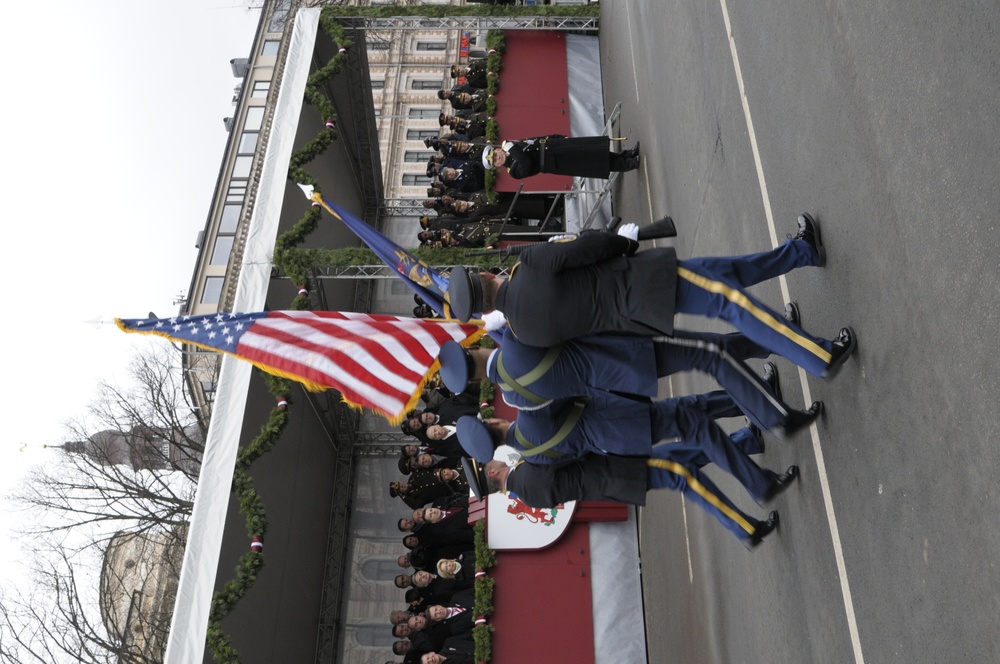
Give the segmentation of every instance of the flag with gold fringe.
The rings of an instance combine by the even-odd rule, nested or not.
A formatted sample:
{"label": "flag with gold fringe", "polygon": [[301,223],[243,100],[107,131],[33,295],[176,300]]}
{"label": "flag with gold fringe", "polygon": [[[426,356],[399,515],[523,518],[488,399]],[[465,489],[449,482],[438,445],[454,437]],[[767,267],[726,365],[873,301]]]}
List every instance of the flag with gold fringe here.
{"label": "flag with gold fringe", "polygon": [[269,373],[298,381],[311,391],[338,390],[349,405],[371,409],[396,423],[417,404],[422,386],[439,368],[438,355],[441,345],[450,339],[467,346],[482,337],[483,327],[458,322],[347,312],[307,311],[271,311],[251,313],[225,313],[145,319],[116,319],[116,325],[125,332],[151,334],[236,356]]}
{"label": "flag with gold fringe", "polygon": [[353,232],[389,267],[397,272],[406,284],[428,304],[437,314],[446,318],[452,318],[448,304],[447,292],[448,276],[422,261],[408,251],[399,246],[362,220],[323,196],[310,185],[299,184],[307,198],[324,209],[347,226]]}

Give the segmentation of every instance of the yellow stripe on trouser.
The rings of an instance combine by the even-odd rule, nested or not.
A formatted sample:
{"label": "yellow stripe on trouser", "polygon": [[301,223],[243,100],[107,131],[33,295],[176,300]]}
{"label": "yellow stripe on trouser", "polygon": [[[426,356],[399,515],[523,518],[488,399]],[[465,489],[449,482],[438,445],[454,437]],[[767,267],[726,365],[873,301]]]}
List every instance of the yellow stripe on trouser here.
{"label": "yellow stripe on trouser", "polygon": [[777,319],[769,312],[758,307],[744,294],[738,290],[724,283],[709,279],[686,268],[678,266],[677,270],[680,277],[705,290],[721,295],[729,301],[745,310],[764,324],[828,364],[832,358],[832,354],[809,339],[804,337]]}
{"label": "yellow stripe on trouser", "polygon": [[749,535],[753,535],[756,530],[743,516],[734,510],[695,478],[691,474],[688,469],[678,463],[659,458],[650,458],[647,462],[649,466],[670,472],[683,477],[690,488],[746,531]]}

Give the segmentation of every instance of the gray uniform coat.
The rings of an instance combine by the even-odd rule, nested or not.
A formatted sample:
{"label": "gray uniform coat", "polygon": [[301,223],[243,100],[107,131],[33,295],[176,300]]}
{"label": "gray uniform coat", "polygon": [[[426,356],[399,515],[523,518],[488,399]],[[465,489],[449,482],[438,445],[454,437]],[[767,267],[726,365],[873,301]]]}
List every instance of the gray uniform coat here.
{"label": "gray uniform coat", "polygon": [[596,232],[583,234],[574,241],[538,244],[523,251],[508,280],[500,286],[495,307],[504,313],[513,332],[520,341],[533,346],[548,347],[576,337],[604,333],[612,333],[650,336],[672,333],[677,275],[677,259],[673,248],[657,248],[635,253],[639,243],[611,233]]}
{"label": "gray uniform coat", "polygon": [[591,455],[562,466],[540,465],[522,462],[509,472],[506,482],[506,490],[512,492],[521,500],[530,506],[540,508],[548,508],[573,500],[608,501],[644,505],[648,487],[647,458]]}

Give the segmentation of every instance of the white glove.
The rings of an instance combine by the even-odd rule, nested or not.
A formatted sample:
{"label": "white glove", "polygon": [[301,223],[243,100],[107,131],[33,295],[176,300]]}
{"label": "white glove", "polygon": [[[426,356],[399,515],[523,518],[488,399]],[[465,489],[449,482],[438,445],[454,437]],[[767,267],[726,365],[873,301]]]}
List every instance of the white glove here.
{"label": "white glove", "polygon": [[638,231],[639,229],[637,225],[633,223],[629,223],[623,225],[618,228],[617,234],[632,240],[638,241]]}
{"label": "white glove", "polygon": [[562,242],[566,241],[575,240],[577,236],[570,234],[562,234],[550,237],[547,241],[550,243],[557,242]]}
{"label": "white glove", "polygon": [[505,445],[499,445],[494,452],[493,460],[503,462],[509,467],[514,467],[521,458],[521,454],[516,449],[511,446]]}
{"label": "white glove", "polygon": [[485,331],[490,332],[501,329],[506,324],[506,318],[502,311],[494,310],[494,311],[483,315],[482,318],[485,324]]}

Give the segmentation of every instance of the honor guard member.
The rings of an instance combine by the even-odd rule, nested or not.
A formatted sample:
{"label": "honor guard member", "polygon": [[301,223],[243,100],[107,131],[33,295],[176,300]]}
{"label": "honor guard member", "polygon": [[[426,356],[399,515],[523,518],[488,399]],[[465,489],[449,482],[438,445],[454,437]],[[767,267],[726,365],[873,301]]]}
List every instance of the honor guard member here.
{"label": "honor guard member", "polygon": [[627,224],[616,234],[604,232],[584,233],[574,240],[537,244],[522,251],[508,279],[483,273],[471,274],[463,267],[452,268],[448,289],[453,314],[462,321],[469,320],[474,312],[502,311],[512,332],[522,343],[547,348],[577,337],[605,333],[649,336],[672,335],[674,313],[694,314],[726,320],[756,344],[785,357],[816,376],[832,377],[857,346],[853,329],[844,326],[835,340],[815,337],[771,309],[742,289],[802,266],[822,266],[825,258],[817,224],[806,213],[798,217],[799,233],[772,251],[744,256],[678,260],[673,248],[656,248],[638,252],[638,226]]}
{"label": "honor guard member", "polygon": [[[486,421],[498,434],[498,438],[516,449],[530,462],[540,464],[559,464],[591,453],[627,456],[648,456],[656,443],[665,440],[684,440],[713,451],[722,461],[717,462],[733,474],[740,476],[752,494],[759,498],[772,489],[777,475],[761,469],[748,458],[731,452],[746,438],[757,438],[757,433],[746,427],[728,436],[715,422],[716,418],[734,417],[740,414],[730,398],[722,390],[710,393],[650,402],[631,399],[610,393],[595,393],[589,397],[556,400],[539,409],[519,412],[515,422],[494,418]],[[474,432],[479,425],[477,418],[463,418],[458,425],[458,440],[465,446],[464,433]]]}
{"label": "honor guard member", "polygon": [[[544,465],[532,464],[497,450],[502,460],[493,459],[492,434],[483,428],[483,434],[464,445],[474,459],[463,459],[473,493],[479,500],[488,493],[508,492],[529,506],[548,509],[573,500],[608,501],[644,505],[648,490],[667,488],[679,491],[689,500],[698,504],[738,538],[749,549],[756,547],[779,523],[777,511],[771,511],[766,520],[762,521],[745,514],[699,470],[712,461],[703,451],[685,443],[663,443],[654,447],[650,457],[628,457],[591,455],[560,465]],[[742,450],[748,454],[757,451],[753,447]]]}
{"label": "honor guard member", "polygon": [[587,396],[595,392],[612,392],[650,398],[657,397],[659,378],[681,371],[698,370],[712,375],[754,425],[764,430],[773,430],[780,438],[788,437],[812,422],[821,412],[821,402],[815,402],[808,411],[796,411],[781,400],[776,367],[771,362],[766,365],[768,380],[759,377],[740,359],[746,357],[766,357],[768,352],[737,334],[681,333],[676,337],[631,337],[604,335],[581,337],[550,348],[527,346],[505,327],[492,333],[501,346],[497,349],[487,349],[475,346],[467,349],[454,342],[446,342],[440,351],[441,376],[448,390],[470,381],[488,379],[500,387],[504,401],[519,410],[539,408],[554,399]]}

